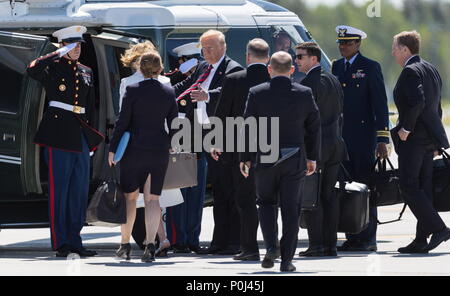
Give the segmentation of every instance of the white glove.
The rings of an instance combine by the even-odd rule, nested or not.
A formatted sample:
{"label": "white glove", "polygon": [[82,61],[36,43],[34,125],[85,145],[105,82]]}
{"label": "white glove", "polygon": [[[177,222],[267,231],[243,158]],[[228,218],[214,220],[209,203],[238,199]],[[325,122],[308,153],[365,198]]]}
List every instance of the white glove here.
{"label": "white glove", "polygon": [[61,48],[56,51],[58,53],[59,57],[61,57],[65,55],[76,47],[78,45],[75,43],[71,43],[73,44],[70,44]]}
{"label": "white glove", "polygon": [[184,74],[186,73],[198,64],[198,60],[195,58],[193,58],[189,60],[180,65],[179,70]]}

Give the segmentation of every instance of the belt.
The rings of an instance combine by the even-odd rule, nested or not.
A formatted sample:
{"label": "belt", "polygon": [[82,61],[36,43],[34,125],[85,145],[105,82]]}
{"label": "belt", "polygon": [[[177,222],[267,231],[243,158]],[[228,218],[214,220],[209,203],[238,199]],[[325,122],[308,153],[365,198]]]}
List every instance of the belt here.
{"label": "belt", "polygon": [[50,107],[54,107],[62,109],[73,112],[79,114],[84,114],[85,112],[85,108],[83,107],[72,105],[56,101],[50,101],[49,104]]}

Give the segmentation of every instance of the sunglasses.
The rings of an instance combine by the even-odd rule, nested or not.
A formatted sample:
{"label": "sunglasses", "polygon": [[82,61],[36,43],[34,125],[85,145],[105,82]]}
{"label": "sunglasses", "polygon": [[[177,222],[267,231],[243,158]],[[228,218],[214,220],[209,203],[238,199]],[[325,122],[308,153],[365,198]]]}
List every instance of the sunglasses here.
{"label": "sunglasses", "polygon": [[296,57],[299,61],[300,60],[305,56],[310,56],[307,54],[297,54]]}

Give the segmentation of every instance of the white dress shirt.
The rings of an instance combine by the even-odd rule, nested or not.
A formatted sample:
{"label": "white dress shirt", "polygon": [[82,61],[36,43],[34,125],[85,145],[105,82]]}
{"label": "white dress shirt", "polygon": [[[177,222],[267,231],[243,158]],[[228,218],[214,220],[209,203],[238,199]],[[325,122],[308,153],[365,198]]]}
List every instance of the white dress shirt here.
{"label": "white dress shirt", "polygon": [[205,101],[197,102],[197,107],[196,112],[198,120],[200,124],[209,124],[210,122],[207,114],[206,107],[206,103],[209,103],[209,99],[210,100],[208,91],[213,78],[219,66],[225,58],[225,54],[218,62],[212,65],[212,68],[210,73],[206,80],[202,83],[201,84],[202,89],[207,93],[208,93],[208,99]]}
{"label": "white dress shirt", "polygon": [[358,52],[357,54],[353,56],[350,60],[345,59],[345,62],[349,62],[351,66],[359,54]]}

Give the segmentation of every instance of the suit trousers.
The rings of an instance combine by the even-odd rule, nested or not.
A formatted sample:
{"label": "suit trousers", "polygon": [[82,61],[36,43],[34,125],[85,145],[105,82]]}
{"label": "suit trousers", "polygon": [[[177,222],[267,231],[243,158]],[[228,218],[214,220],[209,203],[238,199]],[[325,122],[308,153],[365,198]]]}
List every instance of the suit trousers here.
{"label": "suit trousers", "polygon": [[235,162],[232,169],[233,181],[233,186],[235,189],[234,196],[238,211],[240,220],[240,243],[242,252],[259,253],[259,249],[257,241],[257,231],[259,223],[256,202],[255,179],[253,171],[250,174],[248,178],[243,177],[240,171],[239,163]]}
{"label": "suit trousers", "polygon": [[88,198],[90,171],[90,160],[89,151],[86,139],[82,135],[82,152],[70,152],[57,149],[50,147],[45,147],[44,154],[49,170],[49,218],[51,234],[51,243],[54,251],[65,245],[75,249],[82,249],[82,241],[80,233],[85,223]]}
{"label": "suit trousers", "polygon": [[337,234],[339,218],[339,201],[334,190],[338,175],[340,166],[340,163],[331,163],[333,164],[324,165],[322,169],[322,181],[321,194],[316,209],[309,211],[303,211],[307,226],[309,241],[309,247],[315,247],[336,248],[337,240]]}
{"label": "suit trousers", "polygon": [[277,221],[278,213],[278,203],[281,209],[282,221],[282,237],[280,241],[281,256],[282,262],[287,262],[293,259],[297,247],[299,227],[299,220],[301,205],[301,196],[304,184],[305,168],[304,158],[294,156],[274,166],[267,168],[260,167],[255,169],[255,179],[259,219],[267,252],[275,252],[277,247],[278,235],[278,225]]}
{"label": "suit trousers", "polygon": [[213,197],[214,203],[213,208],[214,226],[213,237],[211,243],[211,247],[216,247],[222,249],[230,248],[238,249],[240,245],[240,222],[238,209],[234,197],[236,190],[236,188],[233,183],[233,163],[227,162],[216,161],[208,155],[208,163],[213,192]]}
{"label": "suit trousers", "polygon": [[171,243],[174,244],[192,246],[199,246],[199,238],[201,230],[201,225],[206,186],[207,166],[206,156],[205,153],[201,153],[197,162],[197,174],[198,186],[180,189],[183,196],[184,202],[176,206],[167,208],[167,236]]}
{"label": "suit trousers", "polygon": [[400,177],[400,187],[407,204],[417,219],[416,240],[426,241],[430,234],[443,230],[446,226],[433,205],[432,181],[433,165],[433,149],[427,149],[426,145],[417,144],[408,140],[404,142],[402,140],[398,146],[398,154]]}

